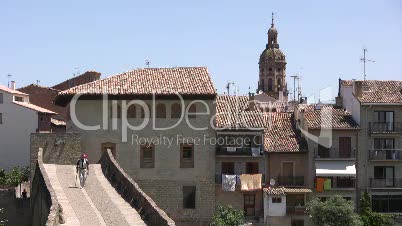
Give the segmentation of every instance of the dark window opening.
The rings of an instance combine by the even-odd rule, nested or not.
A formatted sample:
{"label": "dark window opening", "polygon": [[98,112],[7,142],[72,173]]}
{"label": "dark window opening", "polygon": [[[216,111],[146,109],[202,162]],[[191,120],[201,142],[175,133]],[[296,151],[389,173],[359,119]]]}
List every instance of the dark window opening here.
{"label": "dark window opening", "polygon": [[158,105],[157,103],[156,110],[156,118],[166,118],[166,108],[164,104],[160,103]]}
{"label": "dark window opening", "polygon": [[196,195],[196,187],[194,186],[183,186],[183,208],[186,209],[195,209],[196,203],[195,205]]}
{"label": "dark window opening", "polygon": [[258,174],[259,172],[259,167],[258,162],[246,162],[246,174]]}
{"label": "dark window opening", "polygon": [[280,197],[272,197],[272,203],[282,203],[282,198]]}
{"label": "dark window opening", "polygon": [[231,175],[235,175],[234,164],[234,162],[222,162],[221,168],[222,172],[222,174]]}
{"label": "dark window opening", "polygon": [[154,168],[155,156],[155,148],[153,144],[149,144],[151,145],[145,144],[147,145],[141,145],[141,150],[140,157],[141,161],[140,164],[140,168]]}
{"label": "dark window opening", "polygon": [[192,144],[181,144],[181,148],[180,165],[181,168],[194,168],[194,145]]}

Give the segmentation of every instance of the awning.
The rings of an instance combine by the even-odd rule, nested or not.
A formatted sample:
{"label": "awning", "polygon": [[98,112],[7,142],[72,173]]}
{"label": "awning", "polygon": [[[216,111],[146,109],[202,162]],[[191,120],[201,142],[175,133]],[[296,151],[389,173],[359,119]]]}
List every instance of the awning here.
{"label": "awning", "polygon": [[327,177],[334,176],[343,176],[352,177],[356,176],[356,172],[355,163],[354,161],[346,161],[342,160],[344,161],[316,161],[315,165],[316,169],[316,176],[323,176]]}

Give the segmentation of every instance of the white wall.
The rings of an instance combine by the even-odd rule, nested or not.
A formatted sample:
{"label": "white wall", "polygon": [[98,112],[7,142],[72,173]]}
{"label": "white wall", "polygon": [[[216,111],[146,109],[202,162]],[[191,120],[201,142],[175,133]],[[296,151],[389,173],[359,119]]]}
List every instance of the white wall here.
{"label": "white wall", "polygon": [[341,86],[341,94],[340,92],[342,99],[343,107],[349,111],[350,112],[351,112],[353,118],[360,126],[360,103],[357,99],[353,94],[353,86]]}
{"label": "white wall", "polygon": [[[286,216],[286,196],[277,196],[269,195],[264,192],[264,219],[268,219],[268,217],[275,216]],[[282,198],[282,202],[280,203],[272,203],[272,197],[280,197]]]}
{"label": "white wall", "polygon": [[28,166],[30,159],[30,134],[36,132],[38,125],[38,119],[37,112],[33,110],[12,103],[13,95],[2,91],[4,98],[3,104],[0,104],[0,114],[2,112],[3,124],[0,124],[0,168],[10,169],[15,166]]}

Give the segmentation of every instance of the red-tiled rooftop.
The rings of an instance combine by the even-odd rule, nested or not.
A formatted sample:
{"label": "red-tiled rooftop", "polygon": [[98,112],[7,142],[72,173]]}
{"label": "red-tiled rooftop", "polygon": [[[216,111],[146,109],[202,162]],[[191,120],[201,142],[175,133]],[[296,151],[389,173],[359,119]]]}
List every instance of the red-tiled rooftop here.
{"label": "red-tiled rooftop", "polygon": [[23,95],[28,96],[28,94],[15,90],[12,89],[2,85],[0,85],[0,90],[2,90],[2,91],[10,93],[19,95]]}
{"label": "red-tiled rooftop", "polygon": [[359,127],[357,123],[354,120],[350,112],[340,108],[336,108],[331,105],[322,105],[318,107],[311,105],[300,105],[298,111],[304,111],[304,117],[306,121],[308,128],[311,129],[329,128],[334,129],[358,129]]}
{"label": "red-tiled rooftop", "polygon": [[[361,103],[389,103],[402,104],[402,81],[394,81],[390,80],[386,81],[376,80],[367,80],[365,81],[355,81],[356,87],[360,87],[362,90],[359,95],[355,95]],[[345,86],[352,86],[354,81],[350,80],[341,80],[341,84]]]}
{"label": "red-tiled rooftop", "polygon": [[100,80],[77,86],[61,92],[59,94],[55,99],[56,103],[59,102],[62,97],[76,94],[91,95],[100,95],[104,94],[113,95],[151,95],[155,92],[155,95],[173,95],[177,94],[186,95],[205,95],[214,96],[217,94],[211,78],[206,67],[176,67],[174,68],[147,68],[137,69],[123,73]]}
{"label": "red-tiled rooftop", "polygon": [[13,103],[30,109],[34,110],[38,112],[50,114],[56,114],[55,112],[48,110],[44,108],[38,107],[40,106],[35,105],[25,102],[23,102],[13,101]]}
{"label": "red-tiled rooftop", "polygon": [[250,112],[249,107],[249,97],[245,96],[239,96],[219,95],[216,99],[216,127],[221,128],[229,128],[233,129],[238,128],[259,128],[264,129],[263,116],[256,106]]}
{"label": "red-tiled rooftop", "polygon": [[265,150],[269,152],[299,152],[304,150],[307,145],[304,139],[302,139],[300,132],[296,129],[293,118],[293,113],[272,112],[264,114],[266,126],[264,137],[264,142]]}

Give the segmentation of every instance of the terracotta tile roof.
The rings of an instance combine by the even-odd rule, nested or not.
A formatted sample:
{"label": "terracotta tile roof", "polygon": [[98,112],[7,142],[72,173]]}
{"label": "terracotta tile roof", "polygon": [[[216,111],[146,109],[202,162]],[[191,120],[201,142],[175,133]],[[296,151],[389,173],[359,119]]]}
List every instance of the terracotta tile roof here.
{"label": "terracotta tile roof", "polygon": [[285,193],[311,193],[312,191],[311,189],[305,188],[285,188]]}
{"label": "terracotta tile roof", "polygon": [[54,112],[41,107],[25,102],[23,102],[13,101],[13,103],[30,109],[34,110],[38,112],[50,114],[57,114]]}
{"label": "terracotta tile roof", "polygon": [[28,94],[21,92],[17,90],[14,90],[2,85],[0,85],[0,90],[13,94],[21,95],[25,95],[27,96]]}
{"label": "terracotta tile roof", "polygon": [[[299,105],[298,111],[303,111],[304,108],[304,117],[306,121],[308,128],[311,129],[329,128],[336,129],[358,129],[359,127],[352,117],[351,113],[348,112],[343,109],[338,108],[334,108],[334,106],[330,105],[323,105],[316,109],[314,105]],[[322,118],[324,120],[322,123]]]}
{"label": "terracotta tile roof", "polygon": [[95,95],[105,94],[114,95],[149,95],[153,93],[161,95],[171,95],[177,93],[185,95],[216,95],[215,89],[206,67],[178,67],[176,68],[147,68],[137,69],[96,81],[74,87],[64,91],[60,92],[58,96],[78,94]]}
{"label": "terracotta tile roof", "polygon": [[259,128],[263,129],[264,125],[262,112],[255,106],[252,111],[248,110],[249,106],[249,97],[245,96],[237,96],[219,95],[216,99],[216,127],[221,128],[255,128]]}
{"label": "terracotta tile roof", "polygon": [[305,140],[301,136],[300,132],[296,129],[293,118],[294,118],[293,114],[291,113],[271,112],[273,113],[266,113],[264,116],[264,121],[266,125],[266,129],[264,133],[264,142],[265,150],[269,152],[296,152],[303,151],[307,145]]}
{"label": "terracotta tile roof", "polygon": [[361,93],[361,95],[357,95],[358,100],[362,103],[402,103],[402,81],[389,81],[369,80],[364,81],[356,81],[357,86],[365,87]]}

